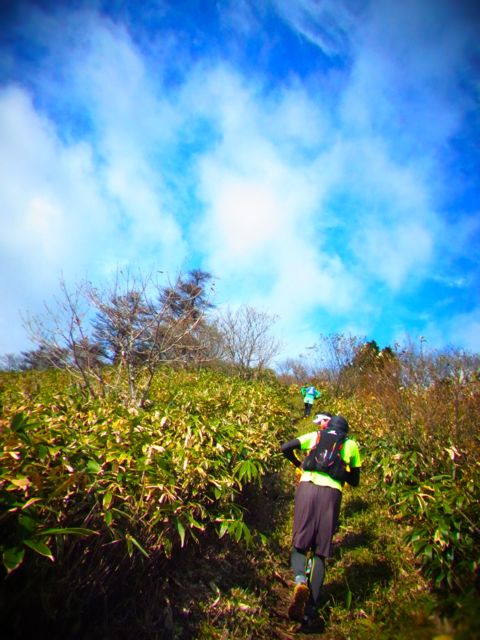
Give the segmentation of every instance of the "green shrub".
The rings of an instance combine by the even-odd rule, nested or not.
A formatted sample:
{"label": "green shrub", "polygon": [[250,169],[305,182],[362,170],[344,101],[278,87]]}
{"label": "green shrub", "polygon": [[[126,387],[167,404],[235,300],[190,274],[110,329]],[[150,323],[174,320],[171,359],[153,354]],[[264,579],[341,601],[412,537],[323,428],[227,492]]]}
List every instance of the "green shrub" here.
{"label": "green shrub", "polygon": [[278,445],[290,431],[291,421],[279,386],[265,381],[246,381],[209,371],[194,372],[162,370],[156,376],[148,409],[126,409],[124,405],[105,400],[86,401],[57,372],[2,376],[0,396],[2,404],[0,466],[0,549],[7,580],[10,607],[34,597],[43,582],[43,609],[56,612],[64,592],[69,603],[61,613],[81,609],[81,601],[118,588],[119,576],[145,571],[142,560],[152,560],[157,569],[202,537],[229,536],[235,541],[248,544],[263,533],[254,531],[245,523],[242,492],[253,484],[260,485],[262,477],[279,465]]}
{"label": "green shrub", "polygon": [[410,526],[404,541],[410,545],[424,570],[436,588],[461,594],[469,594],[475,588],[480,562],[480,530],[478,524],[480,520],[479,484],[480,476],[480,462],[475,457],[473,451],[464,451],[431,436],[427,438],[389,437],[371,444],[374,450],[378,477],[378,490],[385,489],[394,511],[402,516]]}

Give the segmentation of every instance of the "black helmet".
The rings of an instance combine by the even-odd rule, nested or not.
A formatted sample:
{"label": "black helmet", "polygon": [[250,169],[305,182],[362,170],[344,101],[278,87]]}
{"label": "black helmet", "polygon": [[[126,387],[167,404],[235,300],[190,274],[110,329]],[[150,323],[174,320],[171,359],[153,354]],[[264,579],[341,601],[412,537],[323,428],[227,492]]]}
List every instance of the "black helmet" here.
{"label": "black helmet", "polygon": [[341,415],[334,415],[330,420],[328,424],[328,430],[334,430],[343,432],[348,434],[349,429],[349,425],[347,420]]}

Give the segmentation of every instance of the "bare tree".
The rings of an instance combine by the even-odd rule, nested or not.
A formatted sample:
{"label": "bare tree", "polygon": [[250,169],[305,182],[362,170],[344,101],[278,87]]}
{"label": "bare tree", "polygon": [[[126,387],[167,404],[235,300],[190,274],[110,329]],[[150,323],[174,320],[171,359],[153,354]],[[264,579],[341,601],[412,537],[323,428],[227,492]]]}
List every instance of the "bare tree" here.
{"label": "bare tree", "polygon": [[25,361],[25,355],[29,352],[25,352],[20,355],[13,353],[7,353],[1,356],[0,357],[0,371],[18,371],[23,369],[28,368]]}
{"label": "bare tree", "polygon": [[314,345],[311,349],[316,360],[317,375],[329,381],[334,387],[337,392],[342,388],[348,386],[345,373],[364,343],[364,340],[354,336],[337,333],[338,334],[321,335],[319,344]]}
{"label": "bare tree", "polygon": [[83,389],[93,396],[104,395],[111,391],[120,394],[127,404],[141,406],[145,403],[156,368],[162,363],[185,363],[205,356],[201,338],[205,310],[211,307],[205,287],[212,276],[196,270],[186,277],[178,276],[174,284],[162,285],[153,275],[133,274],[129,271],[119,271],[112,283],[101,289],[86,281],[71,291],[61,281],[61,295],[52,308],[47,306],[44,316],[29,316],[24,323],[31,338],[45,354],[56,355],[49,360],[50,366],[68,368],[79,381]]}
{"label": "bare tree", "polygon": [[242,306],[234,311],[228,308],[221,313],[216,320],[215,325],[221,341],[223,359],[239,368],[244,375],[248,375],[254,368],[261,370],[268,366],[275,355],[279,352],[280,344],[270,332],[277,318],[250,306]]}
{"label": "bare tree", "polygon": [[294,383],[303,384],[306,380],[316,378],[316,372],[309,364],[301,354],[298,358],[288,358],[280,363],[278,367],[279,376],[285,383],[290,384]]}
{"label": "bare tree", "polygon": [[32,368],[37,363],[43,368],[59,368],[66,369],[72,372],[81,384],[84,389],[94,396],[100,395],[104,389],[101,367],[90,367],[91,359],[86,356],[91,341],[89,335],[89,321],[92,311],[88,302],[88,292],[91,284],[87,282],[76,287],[74,291],[69,291],[63,278],[60,283],[60,294],[51,305],[45,304],[45,309],[43,314],[34,315],[28,314],[24,320],[24,326],[32,342],[38,345],[36,351],[30,353],[34,356],[41,356],[40,361],[38,357],[32,359]]}
{"label": "bare tree", "polygon": [[25,370],[45,370],[53,367],[58,368],[64,368],[67,354],[65,350],[54,346],[41,345],[36,349],[22,352],[20,362],[20,369]]}

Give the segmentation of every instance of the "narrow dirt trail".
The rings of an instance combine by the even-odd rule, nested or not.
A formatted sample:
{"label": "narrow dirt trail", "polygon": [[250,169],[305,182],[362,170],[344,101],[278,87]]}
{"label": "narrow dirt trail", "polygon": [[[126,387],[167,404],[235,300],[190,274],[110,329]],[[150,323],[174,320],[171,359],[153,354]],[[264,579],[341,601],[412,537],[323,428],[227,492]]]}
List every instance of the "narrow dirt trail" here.
{"label": "narrow dirt trail", "polygon": [[[339,578],[341,558],[339,551],[342,540],[349,544],[348,534],[340,532],[334,537],[335,553],[333,558],[328,561],[327,570],[324,586],[324,592],[320,609],[319,622],[314,628],[305,631],[299,624],[289,620],[287,613],[294,585],[289,565],[290,547],[290,535],[288,535],[282,558],[278,558],[278,563],[273,573],[274,580],[270,594],[271,606],[270,611],[272,626],[272,636],[281,640],[291,640],[301,637],[324,640],[336,640],[343,637],[330,623],[330,610],[333,602],[344,601],[347,596],[345,586]],[[288,519],[288,530],[291,526],[292,515]]]}
{"label": "narrow dirt trail", "polygon": [[281,539],[281,549],[274,562],[272,587],[270,595],[270,612],[272,627],[272,637],[282,640],[305,637],[314,640],[381,639],[430,640],[442,631],[439,621],[431,615],[433,600],[427,581],[420,574],[411,555],[402,542],[405,526],[390,514],[387,506],[369,474],[368,456],[364,456],[361,484],[358,488],[345,487],[343,496],[339,527],[334,539],[334,554],[327,564],[320,614],[320,623],[317,628],[303,632],[299,625],[288,620],[287,612],[293,587],[289,564],[295,478],[293,467],[284,469],[288,481],[292,482],[291,504],[287,511]]}
{"label": "narrow dirt trail", "polygon": [[[294,498],[296,479],[294,467],[286,461],[281,470],[265,477],[261,490],[255,485],[244,498],[252,529],[266,533],[266,543],[250,549],[227,540],[212,540],[199,556],[197,551],[172,568],[169,581],[169,597],[174,605],[173,617],[179,626],[179,633],[167,637],[203,640],[265,639],[289,640],[306,638],[325,640],[430,640],[446,631],[441,621],[434,617],[435,601],[427,581],[423,578],[402,538],[407,526],[390,512],[381,488],[376,487],[366,447],[359,436],[363,460],[361,483],[358,488],[345,487],[343,496],[339,527],[334,539],[334,555],[327,563],[322,601],[319,609],[321,624],[307,632],[288,619],[287,613],[294,584],[289,566]],[[299,434],[311,427],[311,422],[295,425]]]}

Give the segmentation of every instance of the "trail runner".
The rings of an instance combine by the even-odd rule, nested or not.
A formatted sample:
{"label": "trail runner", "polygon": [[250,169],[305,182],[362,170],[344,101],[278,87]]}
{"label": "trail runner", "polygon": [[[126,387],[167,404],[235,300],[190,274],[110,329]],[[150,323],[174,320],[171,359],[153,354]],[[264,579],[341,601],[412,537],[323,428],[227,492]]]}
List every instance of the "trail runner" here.
{"label": "trail runner", "polygon": [[314,401],[320,398],[321,392],[312,385],[308,386],[303,386],[300,391],[302,396],[304,400],[304,417],[308,417],[310,415]]}
{"label": "trail runner", "polygon": [[[316,623],[316,615],[325,574],[325,559],[332,556],[332,539],[337,527],[341,503],[343,486],[345,482],[354,487],[359,485],[360,477],[361,458],[357,443],[347,436],[349,428],[347,420],[341,414],[331,417],[326,428],[299,436],[281,446],[281,450],[287,459],[298,468],[305,466],[305,458],[302,463],[295,454],[296,451],[309,452],[315,447],[320,434],[327,433],[328,442],[337,439],[341,449],[338,456],[338,466],[343,466],[342,479],[336,479],[329,473],[322,471],[303,471],[298,483],[295,496],[293,530],[293,547],[291,553],[291,567],[294,577],[295,585],[288,613],[290,618],[301,623],[305,628],[311,628]],[[310,574],[307,579],[307,555],[310,551],[313,555]]]}

